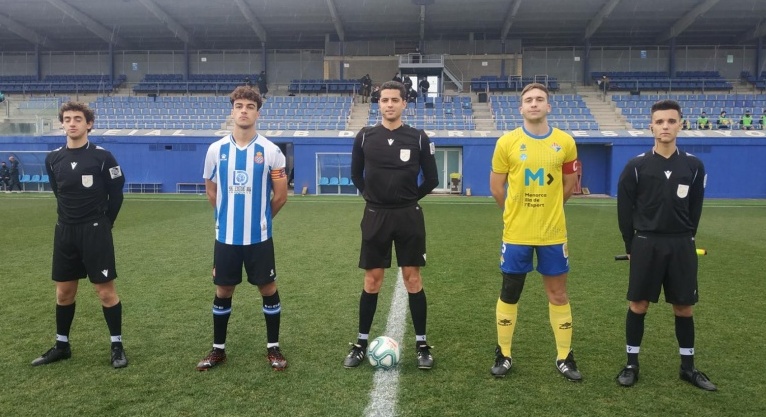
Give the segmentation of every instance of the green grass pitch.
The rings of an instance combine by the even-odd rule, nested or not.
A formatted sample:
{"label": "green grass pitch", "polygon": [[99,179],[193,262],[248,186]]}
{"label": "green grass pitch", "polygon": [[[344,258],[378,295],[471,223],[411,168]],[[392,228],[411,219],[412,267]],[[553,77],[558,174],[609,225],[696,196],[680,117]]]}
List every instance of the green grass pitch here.
{"label": "green grass pitch", "polygon": [[[368,364],[350,371],[340,366],[350,341],[355,340],[362,271],[357,268],[362,198],[292,196],[275,221],[278,280],[283,307],[281,344],[290,366],[284,373],[272,372],[265,359],[265,331],[259,292],[249,285],[240,286],[235,294],[227,344],[229,362],[204,374],[194,368],[211,346],[213,210],[203,196],[128,196],[114,230],[119,278],[116,283],[124,306],[124,338],[130,366],[116,371],[109,366],[109,337],[98,300],[87,280],[81,283],[72,333],[73,359],[34,369],[28,363],[52,345],[54,334],[54,286],[49,277],[56,204],[51,194],[0,194],[0,286],[0,359],[0,416],[249,416],[262,415],[317,416],[361,416],[369,401],[374,371]],[[554,369],[555,349],[540,275],[531,273],[520,303],[519,323],[514,340],[514,368],[506,379],[496,380],[489,375],[495,344],[494,309],[500,286],[498,267],[501,220],[500,211],[489,197],[427,197],[422,202],[428,226],[428,266],[422,271],[429,304],[428,335],[437,363],[432,372],[419,371],[414,364],[412,324],[407,319],[396,411],[399,416],[757,416],[766,408],[764,373],[764,249],[766,245],[766,201],[755,200],[707,200],[697,241],[710,254],[700,259],[700,303],[695,311],[697,364],[719,387],[719,393],[703,392],[678,379],[678,353],[670,307],[662,302],[650,307],[641,356],[641,381],[631,389],[619,388],[613,379],[624,363],[624,327],[627,262],[614,262],[613,256],[622,252],[614,200],[576,198],[567,203],[570,261],[569,291],[574,313],[574,350],[585,381],[579,384],[567,382]],[[388,270],[371,336],[378,336],[385,328],[396,270]]]}

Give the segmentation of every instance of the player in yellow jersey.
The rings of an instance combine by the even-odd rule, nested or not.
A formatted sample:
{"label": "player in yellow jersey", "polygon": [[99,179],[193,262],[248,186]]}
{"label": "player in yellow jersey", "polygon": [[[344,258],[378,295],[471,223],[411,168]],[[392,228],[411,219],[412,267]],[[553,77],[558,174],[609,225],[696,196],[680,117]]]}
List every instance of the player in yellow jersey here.
{"label": "player in yellow jersey", "polygon": [[498,138],[493,156],[490,188],[492,195],[503,211],[504,230],[502,240],[500,264],[503,280],[496,311],[498,343],[495,362],[490,373],[496,377],[503,377],[512,369],[511,344],[516,322],[519,300],[527,273],[533,271],[533,253],[537,252],[537,270],[542,276],[549,303],[549,316],[557,347],[556,369],[569,381],[579,381],[583,378],[577,368],[571,348],[572,318],[566,287],[568,269],[567,232],[563,206],[575,189],[578,164],[575,142],[569,134],[548,125],[547,116],[551,109],[547,87],[533,82],[522,90],[520,111],[524,121],[522,126]]}

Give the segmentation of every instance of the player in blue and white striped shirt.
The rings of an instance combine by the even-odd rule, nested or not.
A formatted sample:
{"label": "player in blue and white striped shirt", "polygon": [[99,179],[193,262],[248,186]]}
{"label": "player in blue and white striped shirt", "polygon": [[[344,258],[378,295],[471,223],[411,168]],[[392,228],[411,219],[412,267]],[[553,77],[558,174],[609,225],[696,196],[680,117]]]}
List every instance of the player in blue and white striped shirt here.
{"label": "player in blue and white striped shirt", "polygon": [[242,283],[242,272],[243,264],[250,284],[257,285],[263,298],[263,308],[267,330],[267,358],[274,370],[282,370],[288,365],[278,346],[281,305],[276,284],[276,272],[274,250],[272,238],[272,220],[287,201],[287,177],[285,173],[285,157],[277,146],[256,131],[256,124],[263,101],[259,94],[251,87],[244,86],[235,88],[230,97],[232,106],[231,116],[235,124],[232,133],[211,144],[207,152],[203,173],[208,199],[215,209],[216,229],[213,276],[216,291],[213,307],[214,334],[213,349],[196,367],[202,372],[226,361],[225,344],[228,321],[231,313],[232,297],[237,284]]}

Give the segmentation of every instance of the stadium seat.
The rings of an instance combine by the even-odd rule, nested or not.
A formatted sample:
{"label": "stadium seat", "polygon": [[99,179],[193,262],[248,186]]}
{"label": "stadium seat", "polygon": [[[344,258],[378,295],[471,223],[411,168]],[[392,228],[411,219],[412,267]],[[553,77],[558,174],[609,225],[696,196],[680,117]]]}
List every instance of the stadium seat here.
{"label": "stadium seat", "polygon": [[319,185],[329,185],[330,183],[330,181],[328,177],[321,177],[320,180]]}

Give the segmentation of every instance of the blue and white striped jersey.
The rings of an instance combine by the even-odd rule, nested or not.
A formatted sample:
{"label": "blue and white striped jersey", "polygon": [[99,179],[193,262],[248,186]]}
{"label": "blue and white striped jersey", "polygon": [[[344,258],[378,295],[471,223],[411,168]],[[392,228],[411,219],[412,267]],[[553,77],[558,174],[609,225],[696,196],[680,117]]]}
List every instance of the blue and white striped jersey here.
{"label": "blue and white striped jersey", "polygon": [[217,183],[217,194],[215,215],[216,223],[216,240],[225,244],[238,245],[250,245],[265,241],[272,236],[271,194],[272,188],[272,175],[283,175],[286,161],[284,155],[276,145],[258,133],[245,149],[238,147],[230,134],[210,145],[206,156],[203,177]]}

